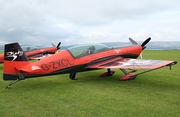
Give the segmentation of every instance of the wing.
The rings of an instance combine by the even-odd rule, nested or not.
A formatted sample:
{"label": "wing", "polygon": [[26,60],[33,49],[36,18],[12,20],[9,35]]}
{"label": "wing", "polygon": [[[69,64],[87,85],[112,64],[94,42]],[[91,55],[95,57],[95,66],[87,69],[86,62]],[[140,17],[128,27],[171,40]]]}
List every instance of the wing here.
{"label": "wing", "polygon": [[155,69],[167,66],[169,66],[173,65],[177,63],[176,61],[158,60],[152,60],[138,59],[122,58],[118,58],[120,59],[116,59],[104,61],[94,64],[89,65],[89,68],[116,68],[129,69],[127,68],[134,69]]}

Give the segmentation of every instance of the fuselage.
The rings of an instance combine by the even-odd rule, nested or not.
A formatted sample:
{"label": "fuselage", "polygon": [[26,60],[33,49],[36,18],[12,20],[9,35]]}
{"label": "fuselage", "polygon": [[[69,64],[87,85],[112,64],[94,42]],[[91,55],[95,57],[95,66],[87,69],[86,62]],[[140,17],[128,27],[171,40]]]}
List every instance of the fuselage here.
{"label": "fuselage", "polygon": [[137,58],[140,54],[142,50],[142,47],[138,45],[134,45],[134,46],[121,47],[117,48],[108,48],[102,49],[100,48],[96,50],[96,51],[92,53],[88,53],[88,54],[84,52],[78,54],[78,51],[74,51],[76,50],[75,48],[64,50],[61,51],[53,55],[39,61],[29,64],[25,66],[20,69],[21,73],[26,77],[33,77],[47,75],[59,74],[66,73],[77,72],[89,70],[88,66],[96,63],[97,62],[101,62],[106,61],[109,59],[120,57],[127,58]]}

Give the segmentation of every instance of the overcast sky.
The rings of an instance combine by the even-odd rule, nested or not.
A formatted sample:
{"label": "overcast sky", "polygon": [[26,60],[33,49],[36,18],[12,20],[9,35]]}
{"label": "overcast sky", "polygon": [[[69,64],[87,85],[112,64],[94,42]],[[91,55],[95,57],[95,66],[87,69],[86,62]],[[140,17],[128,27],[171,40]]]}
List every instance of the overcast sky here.
{"label": "overcast sky", "polygon": [[61,41],[63,45],[69,45],[81,43],[108,42],[127,42],[129,37],[133,38],[135,40],[142,41],[149,37],[153,39],[150,41],[180,41],[180,0],[125,0],[127,1],[119,0],[0,0],[0,45],[7,43],[15,42],[19,42],[21,44],[28,44],[46,46],[51,46],[51,42],[52,43],[56,44]]}

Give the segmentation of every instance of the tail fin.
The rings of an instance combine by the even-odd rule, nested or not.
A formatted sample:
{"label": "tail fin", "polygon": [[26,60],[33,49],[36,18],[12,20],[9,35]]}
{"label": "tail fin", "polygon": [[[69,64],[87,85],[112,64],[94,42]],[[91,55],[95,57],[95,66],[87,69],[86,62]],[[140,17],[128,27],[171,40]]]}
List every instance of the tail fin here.
{"label": "tail fin", "polygon": [[20,78],[18,78],[19,76],[19,70],[21,67],[26,65],[30,63],[28,58],[27,57],[18,43],[12,43],[10,44],[6,44],[4,50],[4,64],[3,79],[6,80],[15,80]]}

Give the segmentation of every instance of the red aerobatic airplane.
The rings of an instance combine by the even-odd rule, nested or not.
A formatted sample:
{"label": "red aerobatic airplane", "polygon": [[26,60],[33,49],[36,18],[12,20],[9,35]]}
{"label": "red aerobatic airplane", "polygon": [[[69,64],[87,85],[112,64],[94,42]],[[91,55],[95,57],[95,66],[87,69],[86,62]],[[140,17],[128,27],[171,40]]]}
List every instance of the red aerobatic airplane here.
{"label": "red aerobatic airplane", "polygon": [[[26,46],[21,49],[25,52],[25,53],[29,60],[38,59],[39,59],[47,55],[48,57],[49,54],[53,54],[57,52],[58,49],[59,51],[60,47],[61,41],[56,47],[53,43],[53,47],[39,48],[32,46]],[[0,54],[0,63],[3,63],[4,61],[4,53]]]}
{"label": "red aerobatic airplane", "polygon": [[[176,61],[158,60],[154,60],[136,59],[146,47],[145,45],[152,39],[150,38],[146,39],[140,46],[134,40],[130,39],[133,44],[132,46],[110,48],[102,44],[90,44],[78,45],[59,52],[53,55],[36,62],[30,62],[26,55],[23,51],[18,43],[5,44],[5,52],[4,63],[3,80],[15,80],[9,84],[6,88],[10,88],[11,85],[21,80],[28,78],[50,75],[69,73],[70,79],[74,80],[77,72],[100,69],[105,68],[108,70],[99,76],[109,76],[113,75],[115,71],[110,68],[119,68],[125,75],[119,79],[122,80],[130,80],[143,73],[167,66],[171,66],[177,63]],[[148,69],[139,73],[136,72],[137,69]],[[133,71],[128,72],[127,69],[131,69]]]}

